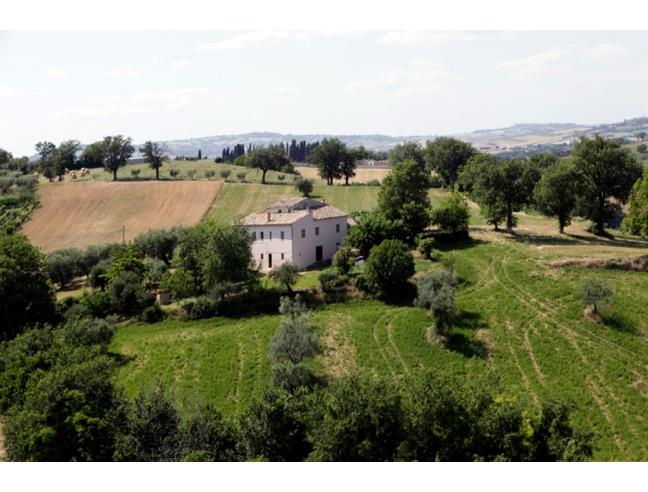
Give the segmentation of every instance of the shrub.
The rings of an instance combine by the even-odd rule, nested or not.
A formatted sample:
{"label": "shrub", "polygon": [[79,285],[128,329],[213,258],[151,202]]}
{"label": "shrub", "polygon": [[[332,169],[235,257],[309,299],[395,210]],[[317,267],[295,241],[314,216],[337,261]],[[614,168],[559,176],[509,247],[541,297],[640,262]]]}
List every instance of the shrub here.
{"label": "shrub", "polygon": [[227,180],[231,173],[231,170],[229,169],[221,169],[219,174],[226,182]]}
{"label": "shrub", "polygon": [[200,296],[196,298],[185,302],[181,306],[184,312],[186,319],[191,320],[207,319],[218,315],[219,305],[218,300],[207,296]]}
{"label": "shrub", "polygon": [[166,273],[160,282],[160,289],[169,293],[174,300],[179,300],[194,296],[198,294],[198,289],[194,277],[186,270],[182,268],[179,268],[174,271]]}
{"label": "shrub", "polygon": [[438,207],[434,208],[431,213],[431,224],[437,226],[440,231],[455,235],[467,233],[469,225],[470,214],[467,202],[458,192],[453,192],[451,195],[443,199]]}
{"label": "shrub", "polygon": [[172,178],[176,178],[180,174],[180,170],[176,168],[172,168],[169,170],[169,174]]}
{"label": "shrub", "polygon": [[429,311],[434,317],[436,321],[436,330],[438,335],[447,335],[447,329],[454,313],[455,298],[455,294],[458,283],[454,274],[446,270],[432,271],[424,273],[417,281],[417,297],[415,301],[415,305]]}
{"label": "shrub", "polygon": [[192,180],[193,180],[196,174],[196,170],[195,169],[191,169],[187,171],[187,176]]}
{"label": "shrub", "polygon": [[427,259],[432,260],[433,258],[433,252],[436,245],[436,241],[432,238],[427,238],[419,241],[417,250]]}
{"label": "shrub", "polygon": [[332,264],[340,273],[344,274],[348,274],[352,268],[354,264],[356,256],[352,251],[351,247],[344,245],[336,251],[334,255],[332,260]]}
{"label": "shrub", "polygon": [[283,174],[278,174],[277,177],[278,180],[282,182],[285,180],[285,175]]}
{"label": "shrub", "polygon": [[140,169],[131,169],[131,176],[132,176],[137,179],[141,171]]}
{"label": "shrub", "polygon": [[82,294],[79,304],[82,306],[87,316],[94,318],[105,318],[111,314],[112,303],[109,295],[107,292],[99,290],[95,290],[89,293],[86,292]]}
{"label": "shrub", "polygon": [[238,437],[235,427],[227,420],[219,410],[210,404],[204,404],[199,406],[184,418],[179,428],[178,441],[179,458],[183,461],[233,461],[241,458],[237,449]]}
{"label": "shrub", "polygon": [[581,302],[584,308],[585,307],[591,306],[594,313],[598,313],[600,309],[605,307],[609,302],[613,295],[613,291],[608,284],[601,280],[591,278],[584,281],[581,286]]}
{"label": "shrub", "polygon": [[369,284],[373,291],[381,295],[390,296],[402,292],[408,280],[414,273],[414,260],[405,243],[399,240],[393,239],[388,239],[371,249],[369,257],[366,262],[365,267],[365,275]]}
{"label": "shrub", "polygon": [[366,182],[367,187],[368,186],[375,186],[373,187],[379,186],[381,185],[380,181],[376,179],[373,179]]}
{"label": "shrub", "polygon": [[277,282],[284,287],[285,287],[288,292],[292,293],[292,286],[297,282],[299,269],[292,261],[287,261],[272,269],[269,274],[269,277]]}
{"label": "shrub", "polygon": [[136,315],[140,313],[154,302],[152,297],[142,284],[141,277],[131,271],[123,271],[109,282],[107,289],[113,309],[116,313],[128,316]]}
{"label": "shrub", "polygon": [[165,315],[158,302],[155,302],[154,304],[145,308],[142,312],[140,316],[140,320],[150,324],[158,322],[163,320]]}
{"label": "shrub", "polygon": [[205,178],[209,180],[215,176],[215,171],[210,169],[209,170],[205,170],[204,173]]}
{"label": "shrub", "polygon": [[271,370],[272,371],[271,382],[275,386],[291,393],[295,392],[299,388],[312,386],[316,379],[312,371],[302,362],[295,364],[289,362],[287,363],[274,363]]}
{"label": "shrub", "polygon": [[339,270],[334,268],[330,268],[322,271],[319,275],[319,280],[321,288],[325,292],[331,292],[339,288],[344,286],[348,281],[348,277],[340,272]]}
{"label": "shrub", "polygon": [[433,174],[430,176],[429,183],[430,187],[435,189],[442,188],[444,183],[443,184],[443,179],[437,174]]}
{"label": "shrub", "polygon": [[313,180],[302,178],[300,178],[295,181],[295,188],[305,197],[309,197],[313,191],[314,187]]}
{"label": "shrub", "polygon": [[239,180],[239,181],[244,182],[246,178],[247,174],[246,172],[240,171],[236,174],[236,175]]}

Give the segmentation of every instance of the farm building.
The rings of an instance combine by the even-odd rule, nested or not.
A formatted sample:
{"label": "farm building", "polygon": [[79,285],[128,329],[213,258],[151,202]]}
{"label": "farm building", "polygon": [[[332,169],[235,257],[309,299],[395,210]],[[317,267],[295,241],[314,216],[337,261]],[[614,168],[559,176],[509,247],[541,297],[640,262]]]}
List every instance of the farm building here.
{"label": "farm building", "polygon": [[253,239],[252,248],[253,259],[260,269],[266,271],[287,261],[292,261],[301,269],[331,259],[346,237],[348,226],[348,214],[322,201],[306,198],[290,198],[277,201],[261,212],[248,215],[241,222]]}

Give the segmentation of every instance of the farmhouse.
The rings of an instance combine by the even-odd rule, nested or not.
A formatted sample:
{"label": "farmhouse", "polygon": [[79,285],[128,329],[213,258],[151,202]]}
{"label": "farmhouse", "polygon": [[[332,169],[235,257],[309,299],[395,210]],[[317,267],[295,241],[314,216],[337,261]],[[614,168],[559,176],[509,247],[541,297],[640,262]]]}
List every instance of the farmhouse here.
{"label": "farmhouse", "polygon": [[346,213],[321,201],[308,198],[290,198],[277,201],[261,212],[248,215],[241,222],[253,239],[252,250],[253,259],[261,270],[267,271],[290,260],[300,268],[306,268],[317,263],[331,259],[346,237],[348,226],[348,217]]}

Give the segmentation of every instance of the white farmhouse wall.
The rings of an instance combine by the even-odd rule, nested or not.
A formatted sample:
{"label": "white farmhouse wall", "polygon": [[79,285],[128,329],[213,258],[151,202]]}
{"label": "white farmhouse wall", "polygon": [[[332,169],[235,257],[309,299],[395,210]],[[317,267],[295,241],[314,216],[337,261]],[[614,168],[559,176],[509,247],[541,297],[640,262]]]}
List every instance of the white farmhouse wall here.
{"label": "white farmhouse wall", "polygon": [[[286,261],[291,261],[293,256],[292,241],[292,230],[291,225],[265,225],[263,226],[250,226],[246,227],[249,234],[256,233],[256,239],[252,244],[252,256],[255,263],[263,270],[268,270],[268,264],[269,254],[272,254],[272,263],[273,267],[281,264]],[[284,232],[284,240],[281,239],[281,232]],[[261,241],[261,232],[263,232],[264,239]],[[282,260],[282,253],[284,256]]]}
{"label": "white farmhouse wall", "polygon": [[[320,220],[314,220],[309,216],[292,225],[294,237],[293,244],[293,261],[301,268],[305,268],[316,262],[316,246],[322,246],[323,252],[322,260],[330,260],[344,240],[347,232],[346,217],[335,218]],[[301,234],[302,229],[306,229],[306,237],[302,239]],[[319,235],[315,235],[315,230],[317,226],[319,229]],[[339,225],[339,232],[336,232],[336,224]]]}

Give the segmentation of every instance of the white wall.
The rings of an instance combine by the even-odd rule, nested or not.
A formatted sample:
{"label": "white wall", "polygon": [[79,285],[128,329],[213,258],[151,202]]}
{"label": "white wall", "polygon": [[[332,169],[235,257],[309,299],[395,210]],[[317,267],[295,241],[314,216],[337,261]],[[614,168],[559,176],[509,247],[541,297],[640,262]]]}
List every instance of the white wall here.
{"label": "white wall", "polygon": [[[260,266],[262,270],[268,270],[268,254],[272,254],[272,263],[273,267],[279,265],[284,262],[292,260],[292,230],[290,225],[268,225],[266,226],[247,226],[246,228],[249,234],[256,232],[256,240],[252,244],[252,256],[256,264]],[[264,232],[264,239],[260,240],[261,232]],[[284,240],[281,239],[281,232],[284,231]],[[284,254],[284,259],[281,258],[281,254]],[[270,240],[270,232],[273,236]],[[263,259],[260,258],[263,254]]]}

